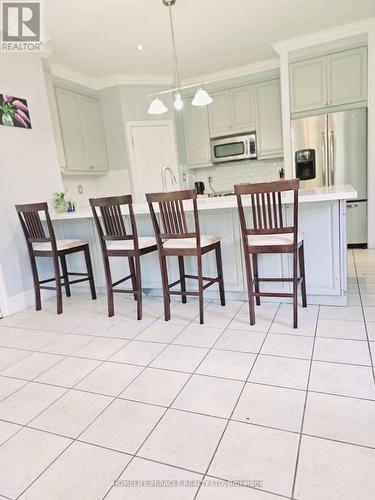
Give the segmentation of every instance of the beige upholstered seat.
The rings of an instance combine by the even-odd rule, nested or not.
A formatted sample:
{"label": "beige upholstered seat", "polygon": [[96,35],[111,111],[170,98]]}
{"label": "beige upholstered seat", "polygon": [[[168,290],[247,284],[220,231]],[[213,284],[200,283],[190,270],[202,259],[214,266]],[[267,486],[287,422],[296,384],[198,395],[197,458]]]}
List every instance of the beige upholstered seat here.
{"label": "beige upholstered seat", "polygon": [[[112,241],[106,241],[107,250],[134,250],[133,240],[116,240]],[[139,249],[149,248],[156,245],[156,239],[153,237],[139,237],[138,239]]]}
{"label": "beige upholstered seat", "polygon": [[[188,248],[186,249],[196,248],[196,238],[178,238],[174,239],[170,239],[165,241],[162,248],[169,249],[179,249]],[[220,238],[216,236],[206,235],[201,235],[200,240],[201,248],[211,245],[220,241]]]}
{"label": "beige upholstered seat", "polygon": [[[62,240],[56,240],[57,251],[67,250],[89,244],[87,241],[72,239],[64,239]],[[52,247],[50,242],[44,242],[40,243],[33,243],[33,251],[43,251],[50,252],[52,251]]]}
{"label": "beige upholstered seat", "polygon": [[[293,233],[278,234],[250,235],[248,237],[248,244],[252,246],[266,246],[289,245],[293,245],[294,237]],[[298,244],[303,241],[303,236],[298,232]]]}

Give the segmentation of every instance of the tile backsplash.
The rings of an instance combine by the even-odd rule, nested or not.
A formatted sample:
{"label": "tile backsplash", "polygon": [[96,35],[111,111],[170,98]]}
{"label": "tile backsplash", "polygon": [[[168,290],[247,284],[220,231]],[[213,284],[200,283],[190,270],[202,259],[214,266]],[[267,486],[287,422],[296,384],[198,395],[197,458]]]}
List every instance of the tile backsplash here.
{"label": "tile backsplash", "polygon": [[[265,182],[279,180],[279,172],[284,166],[282,157],[272,160],[258,160],[240,161],[220,164],[216,166],[204,167],[194,169],[182,168],[182,170],[195,176],[196,181],[203,181],[205,185],[205,193],[210,192],[208,180],[209,176],[213,176],[213,187],[215,191],[222,191],[233,190],[233,184],[249,182]],[[189,177],[189,184],[191,188],[193,184],[193,180]]]}

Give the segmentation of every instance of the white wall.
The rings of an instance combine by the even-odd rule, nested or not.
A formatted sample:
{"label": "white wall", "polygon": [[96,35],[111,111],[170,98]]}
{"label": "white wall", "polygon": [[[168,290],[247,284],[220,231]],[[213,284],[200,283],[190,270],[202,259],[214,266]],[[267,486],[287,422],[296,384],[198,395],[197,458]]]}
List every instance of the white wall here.
{"label": "white wall", "polygon": [[0,226],[2,234],[0,241],[0,263],[3,279],[3,303],[7,314],[21,309],[33,303],[32,280],[26,245],[14,206],[17,203],[39,202],[44,201],[52,202],[53,193],[62,189],[62,182],[59,174],[57,154],[53,135],[41,59],[35,54],[8,54],[0,53],[1,83],[0,92],[27,99],[29,107],[32,126],[31,130],[13,127],[0,126]]}

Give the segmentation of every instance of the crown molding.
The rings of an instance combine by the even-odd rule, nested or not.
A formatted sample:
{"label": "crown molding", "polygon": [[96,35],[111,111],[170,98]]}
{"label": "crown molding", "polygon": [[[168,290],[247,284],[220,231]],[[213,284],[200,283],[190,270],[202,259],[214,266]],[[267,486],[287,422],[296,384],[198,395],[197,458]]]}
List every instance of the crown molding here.
{"label": "crown molding", "polygon": [[315,45],[332,42],[336,40],[360,35],[368,32],[375,27],[375,17],[371,17],[360,21],[336,27],[287,40],[276,43],[272,45],[273,49],[279,54],[306,48]]}
{"label": "crown molding", "polygon": [[190,85],[201,82],[206,81],[210,83],[217,82],[224,80],[227,80],[244,76],[268,71],[280,68],[280,63],[278,58],[272,58],[264,61],[253,63],[247,65],[239,66],[216,72],[206,74],[195,77],[190,78],[182,80],[182,85]]}
{"label": "crown molding", "polygon": [[50,64],[50,71],[52,75],[72,82],[82,86],[87,87],[93,90],[99,90],[97,79],[71,69],[65,66],[57,64]]}
{"label": "crown molding", "polygon": [[143,74],[118,74],[116,75],[110,75],[110,76],[97,79],[97,84],[99,89],[102,89],[118,85],[172,85],[174,80],[172,75],[160,74],[149,74],[151,75]]}

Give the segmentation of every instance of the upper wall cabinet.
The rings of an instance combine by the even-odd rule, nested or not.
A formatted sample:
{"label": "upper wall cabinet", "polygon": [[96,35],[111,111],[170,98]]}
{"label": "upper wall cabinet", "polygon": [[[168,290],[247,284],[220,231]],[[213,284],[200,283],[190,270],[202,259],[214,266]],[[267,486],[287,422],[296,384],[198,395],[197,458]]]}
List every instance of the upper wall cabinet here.
{"label": "upper wall cabinet", "polygon": [[104,172],[108,170],[102,120],[99,100],[60,88],[56,88],[56,96],[66,162],[65,173],[87,173],[92,174]]}
{"label": "upper wall cabinet", "polygon": [[208,115],[207,107],[192,106],[190,100],[184,107],[183,114],[186,157],[187,166],[204,166],[211,165],[210,146],[209,134]]}
{"label": "upper wall cabinet", "polygon": [[290,64],[290,90],[291,112],[296,113],[334,106],[359,102],[367,100],[367,49],[363,47],[332,54]]}
{"label": "upper wall cabinet", "polygon": [[281,157],[283,153],[282,128],[280,85],[279,79],[260,83],[255,86],[256,98],[256,112],[257,120],[256,125],[258,154],[258,158],[263,159],[277,157]]}
{"label": "upper wall cabinet", "polygon": [[216,92],[212,92],[213,102],[209,107],[209,116],[210,136],[214,137],[233,134],[233,133],[248,132],[255,129],[256,122],[254,100],[254,90],[253,86],[246,86],[233,89]]}

